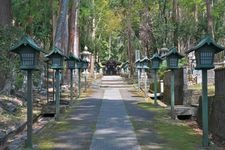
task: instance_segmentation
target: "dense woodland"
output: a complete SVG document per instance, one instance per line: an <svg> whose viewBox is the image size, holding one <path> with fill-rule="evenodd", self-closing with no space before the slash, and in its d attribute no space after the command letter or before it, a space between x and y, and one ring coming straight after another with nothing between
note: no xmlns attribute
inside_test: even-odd
<svg viewBox="0 0 225 150"><path fill-rule="evenodd" d="M173 47L177 47L182 54L201 38L207 34L213 36L218 43L225 45L225 5L224 0L0 0L0 46L1 50L0 61L0 91L9 91L10 88L20 89L23 82L23 72L19 71L18 58L9 52L10 47L25 34L29 35L48 53L54 45L58 47L67 55L70 51L77 55L87 46L89 51L93 53L97 61L102 62L107 60L111 57L121 62L128 60L131 65L134 61L135 49L141 50L142 55L146 55L149 57L156 51L165 46L169 48ZM224 54L221 52L217 58L218 61L224 59ZM131 74L133 74L133 64L130 67ZM34 75L40 76L40 71ZM33 83L38 83L38 77Z"/></svg>

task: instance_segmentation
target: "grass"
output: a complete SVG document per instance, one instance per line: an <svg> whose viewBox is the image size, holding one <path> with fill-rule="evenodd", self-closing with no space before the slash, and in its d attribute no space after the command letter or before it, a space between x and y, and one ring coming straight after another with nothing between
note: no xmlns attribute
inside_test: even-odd
<svg viewBox="0 0 225 150"><path fill-rule="evenodd" d="M69 122L71 121L67 120L67 119L69 115L73 110L73 106L72 108L68 109L62 114L61 113L59 121L51 121L40 131L37 134L33 135L33 140L35 145L37 145L38 149L49 150L53 149L54 147L56 138L58 133L62 132L66 132L75 129L74 125ZM74 105L79 105L79 100L83 100L84 99L91 94L92 94L93 91L91 89L87 89L87 92L85 92L81 93L81 97L76 100L73 101L75 101ZM96 126L95 125L91 125L92 130L96 130Z"/></svg>
<svg viewBox="0 0 225 150"><path fill-rule="evenodd" d="M39 132L33 136L35 145L37 145L38 149L49 150L49 149L53 149L55 142L55 137L58 133L63 132L65 132L73 129L73 125L66 119L69 112L69 111L61 116L60 115L60 120L56 122L55 121L51 121Z"/></svg>
<svg viewBox="0 0 225 150"><path fill-rule="evenodd" d="M53 121L50 121L41 131L34 135L33 136L33 143L40 149L41 149L45 150L50 149L48 150L53 149L54 145L54 135L56 131L55 129L55 125ZM59 128L58 126L57 128Z"/></svg>
<svg viewBox="0 0 225 150"><path fill-rule="evenodd" d="M195 131L187 125L181 121L177 120L171 120L169 116L168 117L168 112L165 108L157 107L152 104L148 103L139 103L138 106L149 111L155 112L155 116L153 122L153 127L158 134L159 134L161 138L167 141L167 143L165 147L165 149L178 150L182 149L183 150L190 150L197 149L198 146L201 145L201 136L195 133Z"/></svg>

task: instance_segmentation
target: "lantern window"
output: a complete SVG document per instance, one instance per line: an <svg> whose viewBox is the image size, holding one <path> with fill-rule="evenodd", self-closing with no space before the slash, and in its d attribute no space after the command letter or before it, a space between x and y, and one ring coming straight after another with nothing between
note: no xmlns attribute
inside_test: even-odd
<svg viewBox="0 0 225 150"><path fill-rule="evenodd" d="M169 60L169 63L171 68L176 67L177 67L178 61L179 60L175 57L171 57Z"/></svg>
<svg viewBox="0 0 225 150"><path fill-rule="evenodd" d="M212 64L213 52L211 51L207 51L203 52L200 52L200 64L203 65L209 65L210 64L211 65Z"/></svg>
<svg viewBox="0 0 225 150"><path fill-rule="evenodd" d="M68 68L74 68L75 66L75 64L74 66L75 62L70 60L68 62Z"/></svg>
<svg viewBox="0 0 225 150"><path fill-rule="evenodd" d="M153 59L152 64L152 68L158 68L159 66L159 61L156 60L155 62Z"/></svg>
<svg viewBox="0 0 225 150"><path fill-rule="evenodd" d="M35 61L35 60L34 56L35 58L34 53L23 53L21 54L22 60L22 65L25 66L33 66Z"/></svg>
<svg viewBox="0 0 225 150"><path fill-rule="evenodd" d="M59 58L53 58L52 60L52 64L58 66L62 65L61 64L61 59Z"/></svg>

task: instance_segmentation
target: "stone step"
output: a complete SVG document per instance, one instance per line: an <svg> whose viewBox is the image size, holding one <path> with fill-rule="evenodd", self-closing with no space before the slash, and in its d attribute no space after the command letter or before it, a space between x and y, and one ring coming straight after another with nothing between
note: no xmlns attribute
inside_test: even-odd
<svg viewBox="0 0 225 150"><path fill-rule="evenodd" d="M100 84L109 85L123 85L128 83L120 82L103 82Z"/></svg>
<svg viewBox="0 0 225 150"><path fill-rule="evenodd" d="M174 108L174 112L176 117L179 116L191 116L195 117L197 113L197 108L196 107L181 105L175 105ZM169 106L168 109L171 109Z"/></svg>
<svg viewBox="0 0 225 150"><path fill-rule="evenodd" d="M148 95L150 98L154 98L154 93L148 93ZM156 93L157 97L161 97L162 95L162 93Z"/></svg>
<svg viewBox="0 0 225 150"><path fill-rule="evenodd" d="M134 86L130 85L101 85L100 88L132 88Z"/></svg>
<svg viewBox="0 0 225 150"><path fill-rule="evenodd" d="M120 83L125 81L121 80L100 80L103 82L107 82L114 83L119 82Z"/></svg>

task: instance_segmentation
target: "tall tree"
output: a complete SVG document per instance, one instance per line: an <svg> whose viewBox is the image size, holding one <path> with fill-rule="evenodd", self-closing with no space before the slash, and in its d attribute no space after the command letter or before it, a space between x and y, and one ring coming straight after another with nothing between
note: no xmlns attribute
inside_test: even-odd
<svg viewBox="0 0 225 150"><path fill-rule="evenodd" d="M178 47L178 14L177 16L178 12L178 4L177 0L173 0L173 9L172 20L174 25L173 40L174 44L172 44L176 47Z"/></svg>
<svg viewBox="0 0 225 150"><path fill-rule="evenodd" d="M11 4L11 0L0 0L0 25L11 25L12 21L12 15Z"/></svg>
<svg viewBox="0 0 225 150"><path fill-rule="evenodd" d="M210 0L205 0L206 4L207 16L207 30L208 34L212 36L213 38L214 36L213 25L213 21L211 11L211 4Z"/></svg>
<svg viewBox="0 0 225 150"><path fill-rule="evenodd" d="M79 11L79 0L70 0L72 6L70 7L69 14L69 41L68 46L69 46L67 54L68 53L70 52L77 56L79 55L79 43L77 42L79 42L78 38L79 40L78 27L78 19L79 15L78 17Z"/></svg>
<svg viewBox="0 0 225 150"><path fill-rule="evenodd" d="M144 53L149 57L157 50L155 37L153 31L153 25L150 13L150 9L149 9L148 5L145 5L145 6L141 19L142 17L140 24L140 29L139 33L140 39L144 48Z"/></svg>
<svg viewBox="0 0 225 150"><path fill-rule="evenodd" d="M61 49L65 55L67 55L68 43L68 20L67 16L68 12L68 4L69 0L61 0L60 3L60 11L57 23L55 38L54 42L54 46L55 46Z"/></svg>

